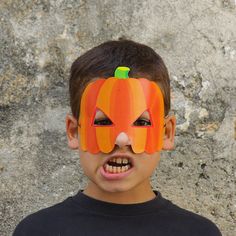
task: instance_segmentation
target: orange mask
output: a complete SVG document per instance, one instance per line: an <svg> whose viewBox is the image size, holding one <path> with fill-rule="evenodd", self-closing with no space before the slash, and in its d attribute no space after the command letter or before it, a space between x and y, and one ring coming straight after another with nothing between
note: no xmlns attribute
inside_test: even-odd
<svg viewBox="0 0 236 236"><path fill-rule="evenodd" d="M117 136L122 132L126 133L129 138L133 152L138 153L146 152L150 154L161 150L163 143L164 121L164 104L162 92L157 84L144 78L128 78L129 67L118 67L115 72L115 77L111 77L107 79L99 79L87 85L82 95L79 122L80 146L83 151L88 151L94 154L99 152L108 153L114 149ZM101 110L112 123L108 125L98 125L94 124L94 120L97 110ZM136 126L135 122L145 111L149 111L150 121L150 125L146 126Z"/></svg>

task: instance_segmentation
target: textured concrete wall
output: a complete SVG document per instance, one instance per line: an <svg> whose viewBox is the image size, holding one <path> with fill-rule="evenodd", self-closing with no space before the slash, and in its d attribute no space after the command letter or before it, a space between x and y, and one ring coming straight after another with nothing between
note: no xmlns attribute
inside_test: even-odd
<svg viewBox="0 0 236 236"><path fill-rule="evenodd" d="M208 217L217 224L225 236L236 236L236 190L235 185L236 145L236 9L234 0L179 1L133 0L128 1L102 0L0 0L0 7L0 159L0 236L10 235L16 224L24 217L30 213L58 202L75 193L87 183L80 167L78 154L68 149L64 122L66 113L70 110L68 104L68 72L71 64L76 57L88 49L106 40L117 39L122 36L150 45L162 56L170 72L172 83L173 110L177 116L178 122L176 138L176 149L172 152L164 153L160 164L152 178L153 187L159 189L164 196L183 207Z"/></svg>

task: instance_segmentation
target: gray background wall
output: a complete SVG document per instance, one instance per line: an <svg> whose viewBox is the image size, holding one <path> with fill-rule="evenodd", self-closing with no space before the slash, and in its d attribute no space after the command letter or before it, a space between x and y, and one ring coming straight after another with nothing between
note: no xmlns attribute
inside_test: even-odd
<svg viewBox="0 0 236 236"><path fill-rule="evenodd" d="M68 76L71 63L86 50L107 40L126 37L151 46L162 56L169 70L172 82L172 109L176 114L178 122L176 137L176 150L162 154L161 163L151 178L153 187L161 191L163 195L180 206L207 217L217 224L224 236L236 236L236 192L235 185L236 169L236 52L236 12L235 1L220 0L194 1L166 0L161 1L149 0L145 1L85 0L59 0L55 1L39 0L0 0L0 7L0 136L0 236L11 235L16 224L28 214L56 203L75 193L87 184L79 164L79 157L77 153L68 149L64 122L66 113L70 111L68 99Z"/></svg>

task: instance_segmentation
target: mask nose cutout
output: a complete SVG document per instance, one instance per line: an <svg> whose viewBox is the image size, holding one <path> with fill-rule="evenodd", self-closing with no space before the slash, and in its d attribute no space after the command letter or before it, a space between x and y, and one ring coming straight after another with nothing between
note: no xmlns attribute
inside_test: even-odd
<svg viewBox="0 0 236 236"><path fill-rule="evenodd" d="M119 146L120 147L126 146L127 145L131 145L131 144L130 140L128 136L125 132L121 132L116 138L115 144Z"/></svg>

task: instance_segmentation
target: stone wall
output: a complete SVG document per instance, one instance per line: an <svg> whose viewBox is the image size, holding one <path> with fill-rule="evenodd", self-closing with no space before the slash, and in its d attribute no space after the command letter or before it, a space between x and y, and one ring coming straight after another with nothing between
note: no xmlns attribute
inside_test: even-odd
<svg viewBox="0 0 236 236"><path fill-rule="evenodd" d="M236 236L236 193L235 184L236 170L236 8L234 0L179 1L174 0L162 1L148 0L144 1L84 0L0 0L0 177L0 236L10 236L16 224L26 215L56 203L75 193L86 185L86 180L80 167L78 154L68 149L65 131L65 114L70 111L68 97L68 76L71 63L86 50L107 40L125 37L151 46L162 56L169 70L172 82L172 109L177 117L176 147L174 151L164 153L159 166L152 177L153 187L161 191L163 195L180 206L207 217L217 224L224 236Z"/></svg>

